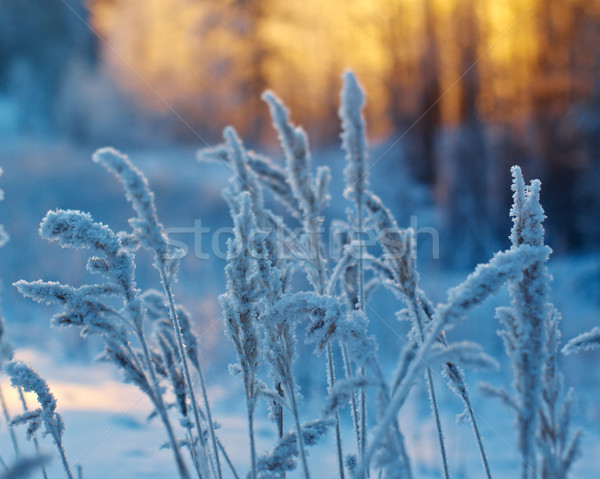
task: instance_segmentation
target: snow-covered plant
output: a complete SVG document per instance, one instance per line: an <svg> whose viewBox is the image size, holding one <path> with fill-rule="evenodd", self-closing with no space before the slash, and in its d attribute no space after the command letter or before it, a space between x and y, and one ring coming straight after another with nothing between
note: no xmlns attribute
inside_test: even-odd
<svg viewBox="0 0 600 479"><path fill-rule="evenodd" d="M221 298L226 319L240 362L239 370L245 378L253 377L246 389L256 387L258 371L256 354L264 353L272 368L275 384L284 387L261 391L271 400L273 415L278 417L280 441L282 410L289 406L290 385L294 385L293 362L296 352L296 329L303 319L309 320L305 340L317 345L316 351L326 353L329 397L323 415L335 419L339 476L344 477L343 450L339 424L339 410L347 400L350 404L357 441L358 457L350 454L346 464L351 475L359 478L369 474L372 459L384 477L413 477L397 415L417 375L425 371L440 442L445 478L450 474L430 365L442 365L451 389L463 402L475 434L486 476L492 476L463 371L464 367L493 367L497 364L476 345L464 342L447 343L445 333L472 309L508 282L520 281L532 265L546 260L550 251L542 244L524 244L496 254L487 265L481 265L457 288L450 290L447 303L434 307L420 288L416 262L415 232L411 229L401 229L380 199L369 190L365 127L362 111L364 96L354 75L348 71L344 76L340 114L343 129L342 144L347 154L345 195L356 206L346 222L339 222L342 255L330 268L321 235L323 212L329 200L327 188L330 174L327 168L318 168L313 175L307 136L302 128L294 126L282 101L271 92L264 94L286 158L284 169L263 155L245 150L232 129L226 130L224 144L198 153L199 160L223 159L236 174L226 195L231 209L236 231L227 268L227 293ZM381 284L390 288L407 307L398 314L411 320L413 328L400 355L398 368L389 386L377 357L375 340L368 335L367 292ZM263 190L288 209L291 219L301 222L301 234L292 236L286 219L277 216L265 206ZM272 255L251 258L250 254L280 252L278 245L266 244L272 227L281 228L287 248L295 254L292 262ZM378 389L376 423L367 443L366 390L370 386ZM292 292L289 279L283 287L284 270L305 272L314 292ZM379 237L380 256L374 256L364 248L362 237L368 227ZM336 381L332 346L337 342L340 346L346 377ZM252 356L243 350L244 342L252 339ZM235 318L228 317L230 310L235 312ZM302 449L297 453L303 463Z"/></svg>
<svg viewBox="0 0 600 479"><path fill-rule="evenodd" d="M366 150L365 127L361 112L364 101L364 96L352 72L347 72L344 76L340 114L343 130L342 136L343 146L347 153L347 166L345 170L346 184L345 195L356 202L356 230L358 234L359 250L356 275L356 286L358 306L364 309L365 295L362 240L363 230L363 209L366 210L371 225L379 238L384 254L381 260L371 259L370 266L382 282L396 293L406 304L408 308L407 312L413 324L413 334L423 342L425 334L425 323L430 320L425 309L432 309L424 293L418 287L419 276L416 269L416 251L415 232L410 228L402 231L391 214L378 197L368 190L368 170L366 162ZM449 470L437 399L430 368L427 368L427 384L440 445L444 475L449 478ZM458 386L474 426L486 472L490 476L486 456L472 409L466 387L462 381ZM450 369L452 381L459 381L459 368L452 363L448 363L445 368Z"/></svg>
<svg viewBox="0 0 600 479"><path fill-rule="evenodd" d="M248 155L233 128L227 128L224 133L227 154L230 158L236 175L232 180L232 185L226 193L235 225L235 235L230 247L226 272L228 280L228 293L222 296L221 300L230 337L234 343L238 357L238 364L247 391L249 424L252 424L257 395L256 386L262 395L273 400L271 408L278 427L280 440L283 440L283 408L290 410L293 414L297 437L302 429L297 403L298 399L298 387L295 381L292 367L295 357L295 331L299 316L303 311L282 311L283 304L295 304L285 292L285 277L279 267L285 268L285 262L277 256L278 251L269 230L274 226L280 226L273 213L265 207L261 190L248 164ZM256 380L256 363L260 354L271 364L271 378L275 386L275 391L269 391ZM304 441L296 441L297 454L300 458L305 477L309 476ZM240 334L263 346L258 348L252 343L253 351L244 351L244 344ZM246 294L245 298L237 298L232 290L236 285ZM263 475L257 468L256 461L253 456L253 474ZM239 301L246 302L249 311L240 310ZM252 456L253 433L250 429ZM265 232L260 228L269 228Z"/></svg>
<svg viewBox="0 0 600 479"><path fill-rule="evenodd" d="M75 287L55 282L33 281L35 282L20 281L14 284L22 294L39 302L62 305L65 311L54 316L52 324L80 327L82 336L97 335L104 339L105 347L102 357L116 365L121 371L126 381L132 383L148 396L165 427L173 454L181 477L188 478L189 474L181 454L165 404L164 393L159 381L147 338L144 304L134 278L135 266L133 254L124 248L118 235L105 225L95 222L89 214L71 210L49 211L40 226L40 234L43 238L58 242L62 247L92 250L93 256L88 259L87 270L104 278L103 282Z"/></svg>
<svg viewBox="0 0 600 479"><path fill-rule="evenodd" d="M6 333L6 326L3 318L0 314L0 371L4 371L4 365L13 359L13 348L8 339ZM0 388L0 406L2 409L2 413L7 424L8 424L9 432L14 451L17 457L20 455L19 447L13 426L11 424L11 419L1 385ZM5 460L0 457L0 459Z"/></svg>
<svg viewBox="0 0 600 479"><path fill-rule="evenodd" d="M271 92L265 92L263 97L270 109L274 127L277 132L286 157L286 179L300 208L300 217L303 226L300 244L307 253L307 257L301 258L309 280L317 292L322 293L325 287L327 272L327 259L320 240L320 232L322 219L321 212L327 205L330 199L327 190L330 179L329 167L319 167L313 176L311 165L312 161L307 136L303 129L292 125L289 119L289 113L280 99Z"/></svg>
<svg viewBox="0 0 600 479"><path fill-rule="evenodd" d="M226 268L227 292L219 297L225 320L226 331L234 346L238 361L233 367L236 373L240 375L245 389L253 479L257 478L255 437L254 432L254 413L260 389L257 373L260 349L259 325L257 323L260 292L253 280L256 273L256 265L253 259L256 255L252 227L255 223L250 208L248 195L245 193L234 217L234 238L230 240L227 258L229 263Z"/></svg>
<svg viewBox="0 0 600 479"><path fill-rule="evenodd" d="M458 362L467 359L464 355L444 357L432 353L440 335L454 326L473 308L479 305L486 299L501 288L507 281L517 279L522 275L522 270L535 262L548 256L548 250L544 247L532 247L527 245L516 249L498 253L486 264L480 265L458 286L449 290L447 302L438 306L435 310L424 340L414 351L409 351L405 366L400 370L402 375L394 380L397 384L390 401L380 418L366 453L364 462L358 465L356 474L362 478L366 473L370 460L382 445L386 436L386 428L395 422L397 414L404 402L417 375L427 367L430 360L441 359L447 362Z"/></svg>
<svg viewBox="0 0 600 479"><path fill-rule="evenodd" d="M70 466L67 459L63 444L64 423L60 414L56 411L57 403L45 380L29 366L20 361L11 361L4 368L10 379L12 385L17 388L21 388L26 392L32 392L36 394L40 408L26 412L10 420L13 425L27 425L27 436L32 436L42 427L44 435L50 435L59 452L66 476L70 479L74 479Z"/></svg>
<svg viewBox="0 0 600 479"><path fill-rule="evenodd" d="M537 442L540 456L540 472L543 478L554 479L566 479L573 463L580 453L580 444L581 430L577 430L571 434L570 429L571 412L573 401L573 390L569 389L566 395L563 394L563 376L558 367L558 360L560 352L560 337L559 322L561 318L560 313L553 309L547 322L546 341L546 359L543 366L542 377L543 382L542 391L542 402L540 411Z"/></svg>
<svg viewBox="0 0 600 479"><path fill-rule="evenodd" d="M16 462L10 467L0 453L0 464L7 470L1 477L13 478L26 477L35 470L41 469L44 479L49 479L44 465L51 459L48 456L41 454L40 445L37 436L28 430L27 437L33 440L36 456L24 457L20 449L14 429L15 424L9 412L2 388L0 386L0 406L9 431L10 436L16 458ZM4 371L5 365L9 363L13 360L14 351L13 347L8 338L6 325L3 316L0 311L0 374ZM30 412L21 386L15 386L18 395L25 415L30 414ZM2 225L0 225L0 247L3 247L9 240L9 236ZM4 199L4 192L0 189L0 201ZM0 167L0 176L3 170Z"/></svg>
<svg viewBox="0 0 600 479"><path fill-rule="evenodd" d="M9 412L2 389L0 387L0 404L3 415L7 423L11 440L17 460L17 464L13 466L15 477L20 477L16 474L26 473L31 470L41 468L44 479L48 479L45 464L49 458L41 454L40 445L36 434L27 431L27 437L33 441L36 453L35 457L23 457L18 443L14 428L15 424ZM0 372L4 371L5 365L9 363L13 360L13 349L12 345L9 341L6 332L6 326L2 316L0 313ZM15 386L17 392L25 415L31 414L28 406L21 386ZM0 453L0 463L9 468L1 454Z"/></svg>
<svg viewBox="0 0 600 479"><path fill-rule="evenodd" d="M126 197L133 207L137 216L129 220L133 230L133 238L143 247L154 253L154 266L158 270L168 306L169 316L176 342L179 361L182 366L185 388L190 401L196 432L202 447L191 455L205 456L208 450L205 440L200 418L201 414L194 390L180 320L178 316L172 289L179 261L178 253L168 243L163 226L158 220L153 194L146 178L131 162L126 156L110 148L97 150L93 157L94 162L99 163L115 174L124 186ZM216 436L211 417L210 405L207 398L203 372L196 357L196 368L199 373L203 392L204 404L209 420L208 428L210 432L212 451L209 457L213 471L218 478L222 479L222 473ZM195 462L206 463L206 457L195 458Z"/></svg>
<svg viewBox="0 0 600 479"><path fill-rule="evenodd" d="M558 370L558 351L560 335L558 327L560 315L549 300L550 280L546 265L547 257L541 257L524 268L522 277L510 281L508 289L512 299L511 306L498 308L497 315L503 327L500 333L513 370L516 399L511 399L507 392L489 385L484 387L488 395L496 396L511 407L517 418L517 439L521 457L521 478L537 477L539 459L544 478L565 478L578 450L579 433L569 438L570 393L566 399L562 399L562 376ZM541 248L544 244L544 212L540 203L540 182L536 179L526 186L520 168L516 166L512 168L513 180L513 205L511 211L513 223L510 237L513 251L524 246Z"/></svg>
<svg viewBox="0 0 600 479"><path fill-rule="evenodd" d="M521 475L523 479L527 479L535 469L535 441L537 421L540 408L542 369L547 353L544 346L546 324L551 314L548 301L549 279L544 260L533 264L524 271L523 278L510 284L509 289L512 299L512 308L503 308L498 311L498 315L509 333L503 335L512 361L515 378L515 388L519 394L518 429L518 442L523 461ZM540 245L544 244L542 223L545 218L539 199L540 181L534 181L526 188L520 168L514 167L512 171L514 179L513 183L514 201L511 213L513 220L513 227L511 231L511 241L514 248L520 245Z"/></svg>
<svg viewBox="0 0 600 479"><path fill-rule="evenodd" d="M416 340L413 348L424 341L426 334L426 328L435 313L433 306L419 287L419 275L416 268L416 232L411 228L401 230L390 212L377 196L369 192L365 198L365 205L371 222L378 235L384 254L379 261L375 261L372 267L381 278L382 284L392 290L405 303L406 309L398 313L399 317L405 316L412 324L412 335ZM464 377L464 373L461 368L452 362L445 362L444 372L449 381L450 388L460 397L464 404L476 438L486 476L490 478L491 474L485 450ZM436 393L434 386L431 368L427 367L426 379L431 405L433 417L436 424L444 474L447 479L450 475L445 443ZM443 335L437 339L441 344L447 345ZM401 375L404 365L402 361L398 371ZM393 382L397 384L398 378Z"/></svg>
<svg viewBox="0 0 600 479"><path fill-rule="evenodd" d="M338 281L357 261L358 270L355 282L349 287L363 292L362 252L360 247L362 226L362 196L367 184L366 175L366 157L364 124L361 111L365 99L353 74L348 71L344 77L343 101L340 111L345 131L343 135L344 145L348 153L349 165L346 172L348 198L355 200L358 219L348 237L350 242L359 243L358 259L352 255L355 249L349 243L345 248L345 254L330 273L326 260L327 256L321 236L322 211L329 201L328 187L330 175L328 167L319 167L313 176L307 137L302 129L291 124L289 114L282 101L269 91L262 96L268 105L286 157L286 180L300 208L297 218L301 220L302 233L297 242L297 250L305 253L300 258L307 276L314 289L310 307L306 312L316 313L307 335L307 340L317 343L317 349L326 354L328 390L331 395L337 383L333 355L333 343L339 342L344 364L344 372L348 378L354 377L353 362L358 368L355 373L364 377L366 364L378 378L382 377L381 369L374 353L376 348L372 339L367 337L367 320L358 292L347 313L331 314L340 310L341 300L333 296ZM364 389L358 389L358 398L352 393L352 414L359 452L362 456L366 445L367 417L366 397ZM339 414L336 408L332 413L336 424L336 446L339 476L344 477L343 449ZM406 456L402 435L398 428L395 438L389 443L397 455ZM301 311L307 296L296 296L296 311ZM381 383L381 390L387 390L385 384Z"/></svg>
<svg viewBox="0 0 600 479"><path fill-rule="evenodd" d="M368 187L368 172L365 123L362 114L365 101L365 96L355 76L350 70L344 74L339 113L342 125L342 146L346 152L347 165L344 171L346 183L344 195L355 202L356 218L354 227L358 252L356 282L357 302L354 306L364 313L365 305L363 234L363 220L364 212L363 199ZM360 422L357 426L357 432L359 440L359 450L361 458L363 458L367 442L367 410L365 389L361 389L359 393L359 407ZM358 375L364 375L364 370L358 370Z"/></svg>
<svg viewBox="0 0 600 479"><path fill-rule="evenodd" d="M279 98L273 92L266 92L263 96L269 107L273 121L273 125L277 132L286 157L286 167L287 181L291 188L292 194L300 208L300 218L302 222L302 234L299 245L309 252L303 265L311 283L318 294L322 295L325 291L328 278L328 271L326 257L320 235L321 212L329 203L328 187L331 175L328 167L319 167L313 177L311 166L311 157L308 145L308 138L302 128L293 126L289 119L289 113ZM330 392L335 385L335 371L332 347L329 342L326 347L327 363L327 378ZM340 478L344 477L342 442L339 421L339 416L336 410L336 442L338 461L338 467Z"/></svg>
<svg viewBox="0 0 600 479"><path fill-rule="evenodd" d="M299 303L295 301L292 294L286 294L267 309L260 317L265 339L264 344L264 353L271 366L272 374L276 381L281 384L284 392L282 402L293 414L297 437L302 436L302 430L298 407L299 389L294 376L293 365L296 358L296 340L295 329L304 311ZM302 468L305 478L308 479L309 473L307 459L303 441L297 441L298 454L301 460Z"/></svg>
<svg viewBox="0 0 600 479"><path fill-rule="evenodd" d="M285 473L295 470L299 448L297 440L298 436L296 432L288 432L281 437L273 450L257 459L257 470L258 476L262 479L277 479L286 478ZM305 446L310 446L316 444L321 437L325 435L333 421L319 420L309 422L305 423L301 426L302 435L302 441Z"/></svg>
<svg viewBox="0 0 600 479"><path fill-rule="evenodd" d="M153 356L157 374L170 382L175 399L174 405L179 413L180 423L186 430L186 440L180 443L185 445L189 451L197 474L201 476L207 472L205 463L201 463L196 449L197 443L194 433L194 424L189 405L184 377L180 363L177 361L178 355L177 345L173 335L168 309L164 304L162 295L156 291L150 290L143 294L143 298L148 317L157 321L156 336L159 353ZM185 312L178 310L178 316L184 316ZM155 416L157 412L152 412L151 417ZM168 443L163 447L169 447Z"/></svg>

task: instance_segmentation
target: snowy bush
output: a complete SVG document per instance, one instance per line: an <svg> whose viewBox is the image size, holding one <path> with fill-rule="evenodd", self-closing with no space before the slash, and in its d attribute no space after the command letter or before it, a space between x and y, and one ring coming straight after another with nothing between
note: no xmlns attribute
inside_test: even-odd
<svg viewBox="0 0 600 479"><path fill-rule="evenodd" d="M219 298L226 332L237 358L230 370L241 382L248 419L248 471L236 470L219 435L208 398L204 372L188 315L175 299L173 289L182 252L170 244L157 214L149 182L127 157L112 149L100 149L92 159L117 176L135 213L130 220L131 231L116 232L81 211L51 210L40 224L40 236L63 247L89 251L87 268L99 281L77 286L39 280L14 283L22 294L38 302L61 305L62 311L54 316L53 325L79 327L82 336L98 336L105 346L101 358L119 368L124 380L137 386L149 399L164 429L180 478L282 478L295 469L303 478L324 477L308 465L309 448L328 447L322 437L330 433L335 439L330 453L337 463L336 477L413 478L415 473L399 413L413 387L423 380L428 393L439 445L441 475L447 479L453 476L444 432L433 375L441 368L448 387L465 405L461 417L469 422L474 434L473 446L481 457L482 477L494 478L493 451L487 451L467 381L467 370L497 368L499 364L474 342L448 340L448 332L489 297L507 285L512 305L498 309L504 343L513 369L515 395L498 385L482 384L483 393L500 399L516 416L516 441L522 461L521 478L565 478L579 450L579 432L569 433L571 392L564 394L558 359L560 352L559 314L549 300L549 277L545 266L551 251L544 243L538 180L526 186L518 166L514 170L511 246L478 266L462 283L448 291L445 302L434 305L420 285L416 253L416 231L399 226L388 208L369 186L365 121L362 112L366 98L355 76L350 71L344 74L340 109L342 146L347 156L344 197L350 202L346 217L334 221L342 252L338 258L328 251L323 233L331 173L328 167L313 168L307 135L303 129L291 123L289 111L273 92L264 93L285 157L284 167L259 153L247 150L233 127L224 129L224 143L198 152L201 161L224 161L233 173L225 195L235 229L229 242L223 294ZM9 426L24 424L34 440L38 428L51 435L62 457L67 474L71 474L62 444L63 424L47 384L33 371L21 362L9 362L5 369L15 387L36 392L41 408L13 417ZM392 291L397 299L397 318L410 321L411 329L395 359L379 357L376 337L369 333L370 295L379 286ZM307 342L322 359L327 384L322 411L315 417L303 417L299 406L303 396L295 373L302 344ZM141 247L151 252L162 291L140 289L135 277L136 251ZM270 451L258 451L255 438L255 413L269 409L274 443ZM597 329L568 343L566 353L599 345ZM340 425L349 419L355 432L346 438ZM392 359L398 364L391 375L384 366ZM10 348L0 343L6 361L11 359ZM377 237L377 245L365 243L365 237Z"/></svg>

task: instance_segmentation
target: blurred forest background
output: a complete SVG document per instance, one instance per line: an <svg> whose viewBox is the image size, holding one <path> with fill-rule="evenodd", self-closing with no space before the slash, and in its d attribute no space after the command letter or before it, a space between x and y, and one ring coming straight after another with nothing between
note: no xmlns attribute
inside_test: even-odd
<svg viewBox="0 0 600 479"><path fill-rule="evenodd" d="M507 244L510 164L521 164L527 176L542 178L543 200L549 220L549 242L557 253L596 249L600 238L600 2L596 0L352 0L346 1L202 0L3 0L0 6L0 138L57 138L92 149L108 144L123 148L182 145L201 147L218 142L223 126L233 123L251 146L273 147L275 140L260 93L270 87L290 106L294 121L305 126L316 149L338 144L339 122L337 118L341 72L348 66L356 71L368 94L366 115L374 151L370 162L383 169L391 186L421 185L429 194L438 214L446 260L466 265L485 259L492 251Z"/></svg>

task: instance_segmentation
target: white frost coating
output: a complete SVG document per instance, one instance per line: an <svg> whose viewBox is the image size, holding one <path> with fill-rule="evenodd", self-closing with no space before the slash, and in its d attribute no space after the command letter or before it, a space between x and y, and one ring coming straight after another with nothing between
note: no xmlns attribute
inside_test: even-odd
<svg viewBox="0 0 600 479"><path fill-rule="evenodd" d="M281 200L293 216L299 218L300 213L298 203L291 190L291 188L287 180L285 171L281 168L269 158L264 155L251 151L245 151L248 166L252 169L254 173L260 180L262 185L274 194L277 198ZM196 159L200 162L207 162L224 161L232 165L232 158L229 157L229 150L226 143L213 147L205 148L198 151Z"/></svg>
<svg viewBox="0 0 600 479"><path fill-rule="evenodd" d="M317 179L313 178L311 167L311 158L306 134L302 128L293 126L289 119L289 113L281 101L274 93L267 91L262 96L269 106L274 126L277 132L286 157L286 176L293 195L298 203L301 214L300 218L303 224L302 245L309 252L306 271L311 283L319 294L323 292L326 284L327 270L327 264L326 257L321 250L322 246L320 239L320 223L322 219L319 215L330 199L325 189L329 182L330 173L325 166L317 170Z"/></svg>
<svg viewBox="0 0 600 479"><path fill-rule="evenodd" d="M458 286L448 291L448 301L445 306L438 307L438 315L444 318L444 322L448 324L463 318L466 313L471 307L476 306L496 291L507 281L522 277L522 270L540 261L546 261L551 251L547 246L536 246L524 245L507 251L496 253L488 263L478 265L473 273L468 276L465 281Z"/></svg>
<svg viewBox="0 0 600 479"><path fill-rule="evenodd" d="M547 354L544 343L547 325L551 312L548 300L549 278L545 264L547 257L534 262L524 269L523 277L510 283L508 289L512 299L510 316L514 318L513 325L514 333L511 358L513 366L514 386L518 394L518 444L523 460L520 476L524 479L529 477L535 472L535 453L537 424L541 403L541 381L542 369ZM525 185L520 167L512 167L513 181L514 203L511 213L513 220L511 239L514 248L523 245L538 247L544 244L544 230L542 223L545 218L539 199L540 182L534 179L529 186Z"/></svg>
<svg viewBox="0 0 600 479"><path fill-rule="evenodd" d="M129 220L136 236L144 247L156 251L162 256L166 256L168 252L167 241L163 231L163 226L158 220L154 200L154 195L150 188L146 178L137 167L133 165L127 156L111 148L102 148L94 153L93 161L100 164L116 175L123 185L127 200L130 201L138 217Z"/></svg>
<svg viewBox="0 0 600 479"><path fill-rule="evenodd" d="M288 432L281 437L273 450L258 459L257 476L261 479L280 479L285 477L286 472L292 471L297 468L298 447L297 434L294 432ZM333 421L329 421L320 419L308 422L302 424L302 435L304 445L309 446L315 445L320 438L324 436L333 425Z"/></svg>
<svg viewBox="0 0 600 479"><path fill-rule="evenodd" d="M257 303L261 296L252 280L256 272L256 266L253 260L256 256L251 237L256 227L254 216L251 210L251 202L248 192L240 194L239 214L234 218L234 239L229 241L228 263L225 269L227 292L219 297L225 319L226 331L234 345L240 367L244 376L244 381L248 397L253 403L256 399L257 387L255 379L260 343L256 321L257 317Z"/></svg>
<svg viewBox="0 0 600 479"><path fill-rule="evenodd" d="M44 282L40 280L31 282L20 280L14 284L21 294L32 299L37 302L48 304L59 304L65 307L65 312L56 314L52 319L52 325L57 326L65 325L72 326L80 326L82 338L88 335L98 334L117 340L126 336L126 331L121 323L119 313L105 301L108 297L117 296L122 293L115 285L108 283L93 285L86 285L76 288L55 282Z"/></svg>
<svg viewBox="0 0 600 479"><path fill-rule="evenodd" d="M227 292L218 298L223 312L227 334L233 343L238 362L233 369L239 371L245 390L252 471L251 478L257 479L256 451L253 422L255 406L261 388L256 376L261 346L257 321L258 317L257 304L260 298L260 292L253 279L256 275L256 253L253 241L253 236L257 230L249 193L245 191L230 200L232 204L232 213L237 210L234 216L234 238L228 242L228 263L225 269Z"/></svg>
<svg viewBox="0 0 600 479"><path fill-rule="evenodd" d="M415 233L413 228L401 229L390 211L385 206L379 197L368 191L364 196L364 204L370 220L373 224L385 253L385 263L392 275L397 289L410 300L415 296L419 278L416 266L416 252Z"/></svg>
<svg viewBox="0 0 600 479"><path fill-rule="evenodd" d="M41 237L50 241L58 241L62 247L70 247L79 249L86 248L91 249L98 253L115 254L120 248L120 242L115 234L106 226L101 223L94 222L91 216L87 213L75 210L57 210L53 211L49 211L46 216L41 222L39 232Z"/></svg>
<svg viewBox="0 0 600 479"><path fill-rule="evenodd" d="M578 429L571 434L570 429L571 415L573 400L573 392L571 388L564 396L563 389L563 376L558 367L558 360L560 340L560 332L558 327L561 317L557 310L553 310L550 317L546 323L547 328L546 343L546 360L543 366L542 385L542 401L540 411L537 437L542 477L550 479L565 479L574 461L581 454L580 441L582 432Z"/></svg>
<svg viewBox="0 0 600 479"><path fill-rule="evenodd" d="M177 342L178 355L183 367L185 381L193 412L198 436L202 445L199 462L206 464L204 440L197 403L192 384L182 336L171 286L175 279L178 265L181 258L181 252L169 245L164 230L163 225L159 222L154 201L154 195L145 176L130 161L126 156L110 148L104 148L96 152L93 156L93 161L101 164L116 175L123 185L127 199L130 201L137 216L129 220L133 233L140 245L152 251L155 257L154 266L159 273L169 307L169 316ZM211 423L210 428L213 441L214 459L219 479L221 479L221 471L213 428Z"/></svg>
<svg viewBox="0 0 600 479"><path fill-rule="evenodd" d="M12 361L5 366L5 370L11 380L11 384L16 387L21 387L27 392L34 392L42 409L42 417L60 437L65 429L59 415L55 415L57 405L55 397L51 392L45 380L40 376L30 367L20 361Z"/></svg>
<svg viewBox="0 0 600 479"><path fill-rule="evenodd" d="M594 327L593 329L574 338L569 341L561 351L566 355L572 354L583 351L592 350L600 347L600 327Z"/></svg>
<svg viewBox="0 0 600 479"><path fill-rule="evenodd" d="M39 302L58 303L64 307L64 312L55 316L53 320L55 325L72 325L80 327L82 335L91 334L102 335L105 345L101 358L114 363L122 373L125 381L133 383L148 396L165 426L181 478L189 477L175 438L163 398L164 390L156 377L155 366L144 328L145 311L134 279L135 265L132 253L123 248L119 236L106 226L93 221L89 214L71 210L49 211L40 226L40 236L51 241L56 241L64 248L89 249L96 255L89 258L87 266L89 271L103 276L107 281L101 284L88 284L79 288L50 282L32 282L20 281L14 285L25 295ZM113 301L116 295L122 302L122 307L116 311Z"/></svg>
<svg viewBox="0 0 600 479"><path fill-rule="evenodd" d="M63 305L64 312L56 315L53 319L55 325L70 325L82 327L81 334L98 334L103 335L113 351L119 345L127 345L129 333L126 326L136 324L141 327L143 316L143 309L134 277L135 267L132 254L122 249L119 238L107 226L94 222L89 214L71 210L49 211L40 226L40 235L51 241L58 241L61 246L66 248L89 249L100 256L92 256L88 262L88 269L105 277L108 281L98 284L87 284L77 288L54 282L35 281L29 282L22 280L14 284L23 295L42 303ZM115 296L123 300L123 309L119 311L115 310L112 300ZM118 365L136 362L131 358L127 361L119 359Z"/></svg>
<svg viewBox="0 0 600 479"><path fill-rule="evenodd" d="M262 96L269 106L274 126L278 133L279 139L284 150L286 158L287 177L294 195L305 215L312 216L316 209L316 198L311 171L311 158L308 145L308 139L303 129L292 125L289 119L289 113L281 101L273 92L267 91Z"/></svg>
<svg viewBox="0 0 600 479"><path fill-rule="evenodd" d="M368 188L368 174L366 154L366 138L365 125L362 112L365 102L365 96L353 72L347 70L343 76L343 83L339 113L342 124L343 132L341 133L342 145L347 154L347 165L344 170L346 185L345 196L350 199L360 199L362 195Z"/></svg>
<svg viewBox="0 0 600 479"><path fill-rule="evenodd" d="M516 395L512 397L504 390L484 385L485 394L499 399L515 413L517 418L517 441L522 459L521 478L539 477L538 472L545 478L564 479L579 450L579 431L570 436L569 428L570 402L569 396L563 399L563 379L558 369L557 357L559 350L560 332L558 327L560 315L549 300L549 286L550 278L546 266L547 256L523 266L523 275L510 281L508 289L512 299L510 307L497 308L497 317L504 328L499 332L512 365ZM513 205L510 212L513 222L510 238L513 251L525 247L544 248L544 212L539 199L541 183L536 179L526 186L520 167L516 166L511 169L513 176ZM536 470L538 463L542 470Z"/></svg>
<svg viewBox="0 0 600 479"><path fill-rule="evenodd" d="M235 185L235 190L238 194L243 191L249 191L252 200L254 208L261 210L263 205L262 195L254 174L247 166L247 156L241 139L233 127L229 126L223 130L223 136L226 141L227 157L231 159L232 166L236 176L232 179Z"/></svg>
<svg viewBox="0 0 600 479"><path fill-rule="evenodd" d="M114 234L110 228L100 223L94 222L89 214L74 210L49 211L40 224L40 236L50 241L58 241L63 248L90 249L101 256L100 258L93 257L89 264L91 269L100 272L100 267L104 269L104 273L120 288L124 294L133 294L136 289L133 278L135 267L132 255L121 248L121 243L118 236Z"/></svg>
<svg viewBox="0 0 600 479"><path fill-rule="evenodd" d="M56 410L57 405L56 400L45 380L36 372L31 367L20 361L12 361L5 366L5 370L10 379L13 386L17 388L21 388L26 392L32 392L36 394L40 408L36 410L25 412L23 415L15 417L11 422L14 424L27 424L30 435L42 426L44 427L44 432L50 435L60 454L66 475L70 479L74 479L69 464L66 458L62 441L64 432L64 423L61 416Z"/></svg>

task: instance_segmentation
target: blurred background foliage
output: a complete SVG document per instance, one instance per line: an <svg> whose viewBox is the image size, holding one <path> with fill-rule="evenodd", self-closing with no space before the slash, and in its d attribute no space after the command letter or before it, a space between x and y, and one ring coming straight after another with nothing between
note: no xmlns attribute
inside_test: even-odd
<svg viewBox="0 0 600 479"><path fill-rule="evenodd" d="M339 123L337 117L341 72L348 66L356 71L368 94L367 116L370 138L377 147L371 159L397 187L426 187L436 207L449 260L470 265L506 243L510 192L508 166L521 163L528 177L540 177L544 184L543 201L549 216L550 242L557 252L595 248L600 238L600 18L600 2L585 0L288 0L3 0L0 6L0 137L56 137L91 149L109 143L123 148L182 145L201 147L218 141L224 125L235 124L250 145L271 148L276 140L259 94L267 88L275 90L289 105L295 122L306 126L314 146L325 148L338 142Z"/></svg>

